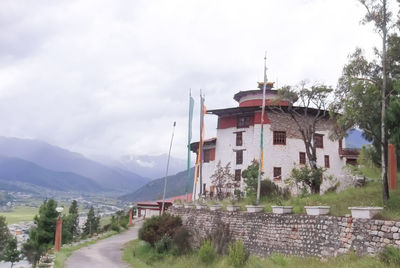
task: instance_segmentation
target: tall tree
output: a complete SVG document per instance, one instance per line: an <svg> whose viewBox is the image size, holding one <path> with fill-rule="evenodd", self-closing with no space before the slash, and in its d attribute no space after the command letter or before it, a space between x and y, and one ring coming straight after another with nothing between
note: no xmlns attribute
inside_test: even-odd
<svg viewBox="0 0 400 268"><path fill-rule="evenodd" d="M72 241L74 237L78 235L79 220L78 211L78 205L76 200L73 200L70 207L69 208L69 214L63 216L63 223L62 228L63 226L62 237L62 242L64 243L68 243Z"/></svg>
<svg viewBox="0 0 400 268"><path fill-rule="evenodd" d="M49 249L54 245L55 232L56 228L56 221L58 217L58 212L56 211L57 203L55 200L51 199L49 200L45 200L39 209L39 214L34 217L34 222L37 226L30 230L29 237L28 241L23 245L23 252L34 267L39 260L41 255L42 255Z"/></svg>
<svg viewBox="0 0 400 268"><path fill-rule="evenodd" d="M230 162L228 162L224 168L221 164L220 160L217 164L214 174L211 175L211 182L214 187L215 185L215 187L217 194L217 198L221 200L224 198L224 189L229 189L236 184L234 180L234 176L235 175L231 174L230 167Z"/></svg>
<svg viewBox="0 0 400 268"><path fill-rule="evenodd" d="M11 235L9 230L7 226L6 219L4 216L0 216L0 256L1 256L3 251L4 251L7 241L11 238Z"/></svg>
<svg viewBox="0 0 400 268"><path fill-rule="evenodd" d="M13 267L14 263L15 263L23 259L21 255L21 251L17 249L17 240L15 237L10 239L7 242L6 247L0 259L6 262L10 262L11 264L11 268Z"/></svg>
<svg viewBox="0 0 400 268"><path fill-rule="evenodd" d="M98 231L100 220L100 218L96 215L95 214L93 206L91 206L87 215L87 219L84 226L83 231L85 234L90 235Z"/></svg>
<svg viewBox="0 0 400 268"><path fill-rule="evenodd" d="M385 121L387 102L388 104L387 89L387 82L388 78L387 65L387 37L388 33L391 14L388 10L387 5L387 0L360 0L367 10L367 13L363 21L366 23L373 22L375 26L376 30L378 30L381 36L382 46L382 53L381 51L382 59L381 58L382 66L382 77L381 100L381 175L383 187L382 197L385 204L389 198L388 180L387 171L387 148L388 142L387 142Z"/></svg>
<svg viewBox="0 0 400 268"><path fill-rule="evenodd" d="M276 112L285 113L289 114L290 118L294 121L301 135L301 137L305 146L306 155L308 159L308 164L313 171L317 171L317 149L318 144L315 137L316 131L319 125L329 119L328 102L328 98L333 89L325 85L319 84L315 84L309 87L304 80L297 87L285 86L279 89L278 92L281 98L280 98L277 106L271 106L272 110ZM310 187L312 193L319 193L322 180L323 179L320 178L311 180ZM290 105L281 105L281 100L288 100ZM298 106L293 105L298 103Z"/></svg>
<svg viewBox="0 0 400 268"><path fill-rule="evenodd" d="M335 106L337 111L343 112L342 116L339 115L338 125L343 130L356 126L360 127L364 132L366 137L373 142L376 149L380 152L381 176L382 184L383 188L382 195L383 202L386 203L389 198L388 180L387 173L387 156L388 134L386 114L387 108L393 89L393 79L399 75L399 38L395 35L389 35L389 30L392 29L391 20L391 13L388 7L388 0L359 0L362 5L366 8L366 14L361 23L373 23L376 30L381 38L382 47L381 50L375 49L375 59L369 62L360 49L356 49L356 52L350 56L350 62L344 67L342 76L339 80L339 85L336 92L338 97ZM380 110L380 114L375 112Z"/></svg>

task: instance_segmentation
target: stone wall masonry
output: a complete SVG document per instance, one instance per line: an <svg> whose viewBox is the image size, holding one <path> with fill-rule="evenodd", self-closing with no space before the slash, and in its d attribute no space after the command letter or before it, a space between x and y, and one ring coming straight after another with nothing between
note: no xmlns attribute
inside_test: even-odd
<svg viewBox="0 0 400 268"><path fill-rule="evenodd" d="M194 244L198 244L200 238L206 238L216 230L220 224L228 224L232 239L242 240L246 248L250 253L262 256L267 256L273 253L280 253L289 255L326 257L341 254L353 250L361 255L374 255L380 251L387 245L392 245L400 247L400 222L369 219L358 219L350 217L324 216L315 216L296 214L281 215L268 213L249 213L244 211L236 212L189 209L179 209L171 207L168 212L181 217L184 224L192 234Z"/></svg>

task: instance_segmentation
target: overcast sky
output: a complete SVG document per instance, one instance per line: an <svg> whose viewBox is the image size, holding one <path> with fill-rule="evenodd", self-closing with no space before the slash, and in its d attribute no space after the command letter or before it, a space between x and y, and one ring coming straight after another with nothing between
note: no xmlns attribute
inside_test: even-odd
<svg viewBox="0 0 400 268"><path fill-rule="evenodd" d="M315 80L334 86L349 55L358 46L369 50L380 42L377 36L368 26L359 25L365 9L355 0L205 1L181 0L156 1L112 0L25 1L1 0L0 8L0 135L7 136L39 139L92 157L102 155L117 157L127 153L156 155L168 152L173 120L177 125L172 153L175 157L186 158L188 92L190 87L196 100L194 140L198 138L198 97L200 87L205 92L207 109L232 107L238 105L232 98L237 91L256 88L256 82L263 79L263 52L267 50L268 78L280 86L287 84L293 85L304 79ZM207 116L207 138L215 135L216 121L214 116Z"/></svg>

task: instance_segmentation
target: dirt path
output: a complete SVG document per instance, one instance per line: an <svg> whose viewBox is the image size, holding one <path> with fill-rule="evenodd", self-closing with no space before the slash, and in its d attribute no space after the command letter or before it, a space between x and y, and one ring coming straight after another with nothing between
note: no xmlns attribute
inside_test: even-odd
<svg viewBox="0 0 400 268"><path fill-rule="evenodd" d="M67 259L65 267L70 268L123 268L130 267L129 265L122 261L123 249L123 245L127 242L137 238L138 236L138 230L143 222L141 221L135 223L134 227L131 227L129 230L117 235L107 238L87 247L85 247L76 251Z"/></svg>

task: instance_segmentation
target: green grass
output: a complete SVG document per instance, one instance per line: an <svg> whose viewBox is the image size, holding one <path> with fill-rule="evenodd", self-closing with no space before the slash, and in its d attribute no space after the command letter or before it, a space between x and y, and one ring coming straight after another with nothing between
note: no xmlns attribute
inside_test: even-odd
<svg viewBox="0 0 400 268"><path fill-rule="evenodd" d="M106 225L111 223L111 216L108 216L104 217L100 219L100 229L101 229Z"/></svg>
<svg viewBox="0 0 400 268"><path fill-rule="evenodd" d="M190 267L203 268L207 267L226 268L231 267L228 263L227 256L220 256L209 266L202 263L199 258L196 251L186 255L179 256L175 256L171 254L157 254L149 245L142 241L138 240L133 240L127 244L124 250L123 260L130 264L131 267L140 268L166 267L173 268L183 268ZM244 267L247 268L279 267L298 268L329 268L346 267L351 268L362 267L371 268L396 267L386 265L377 258L366 256L357 256L354 252L334 258L330 258L325 260L320 260L319 258L309 257L304 258L300 257L285 256L278 254L273 255L268 258L263 258L251 255Z"/></svg>
<svg viewBox="0 0 400 268"><path fill-rule="evenodd" d="M73 252L80 249L81 248L94 244L101 240L109 237L113 235L118 234L117 232L109 232L111 233L105 235L98 239L86 242L75 246L67 247L62 247L60 251L55 254L55 257L54 268L63 268L65 263L65 262L69 256L71 256Z"/></svg>
<svg viewBox="0 0 400 268"><path fill-rule="evenodd" d="M293 197L287 200L272 200L266 197L261 198L260 205L264 206L264 212L272 212L271 205L282 205L293 206L293 212L305 214L304 206L321 205L328 205L331 207L330 212L331 215L340 216L344 216L347 214L351 214L347 207L358 206L376 206L385 207L381 214L382 219L395 220L400 220L400 173L398 173L398 186L396 190L390 191L390 198L386 207L383 205L382 196L382 184L379 178L380 172L378 168L362 168L361 171L365 176L374 179L364 187L352 188L347 189L339 193L332 192L321 195L308 195L304 197ZM246 210L245 206L251 204L251 199L244 199L237 203L241 206L241 210ZM225 206L230 202L224 199L221 203Z"/></svg>
<svg viewBox="0 0 400 268"><path fill-rule="evenodd" d="M12 224L21 222L26 221L33 221L34 216L38 213L38 208L23 206L18 206L13 209L13 211L9 212L0 212L0 216L5 216L8 224Z"/></svg>

